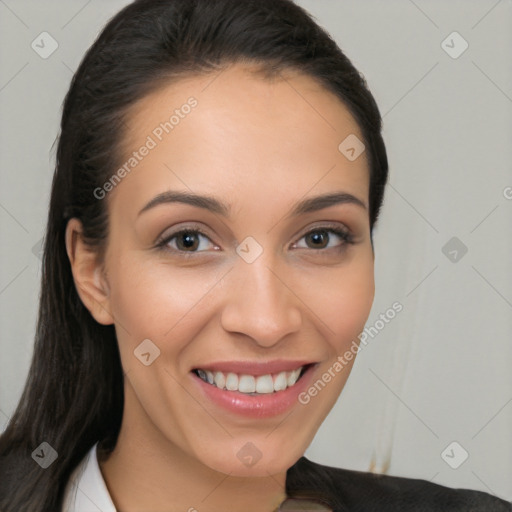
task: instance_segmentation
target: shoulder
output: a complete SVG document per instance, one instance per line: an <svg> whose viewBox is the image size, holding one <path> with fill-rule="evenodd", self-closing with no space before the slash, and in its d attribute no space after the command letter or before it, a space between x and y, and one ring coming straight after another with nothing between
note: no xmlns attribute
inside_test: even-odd
<svg viewBox="0 0 512 512"><path fill-rule="evenodd" d="M303 456L288 472L287 487L288 492L309 490L318 496L329 496L336 507L336 512L373 512L407 512L428 512L432 511L455 512L512 512L512 503L483 492L464 489L453 489L424 480L369 473L326 466L310 461Z"/></svg>
<svg viewBox="0 0 512 512"><path fill-rule="evenodd" d="M62 512L88 512L92 510L100 510L103 512L116 512L115 508L100 469L98 459L98 454L100 450L97 443L91 447L89 451L72 473L67 483L64 495Z"/></svg>

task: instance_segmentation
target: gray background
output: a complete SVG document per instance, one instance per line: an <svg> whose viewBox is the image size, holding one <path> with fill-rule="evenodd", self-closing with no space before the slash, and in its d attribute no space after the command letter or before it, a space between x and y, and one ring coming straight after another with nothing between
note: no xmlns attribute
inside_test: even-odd
<svg viewBox="0 0 512 512"><path fill-rule="evenodd" d="M426 479L449 486L480 489L512 500L512 271L512 158L512 2L508 0L451 1L431 0L304 0L300 1L332 35L366 78L383 114L390 167L390 181L381 218L375 234L377 294L368 323L369 327L397 300L404 309L361 350L348 385L305 455L322 463L367 471L374 460L374 469L392 474ZM0 431L4 428L21 394L32 351L40 277L38 245L44 230L54 158L51 148L57 134L61 104L75 68L107 19L128 1L56 1L0 0L0 145L0 230L1 234L0 297ZM58 42L58 49L44 60L30 46L44 30ZM459 53L464 41L449 35L456 30L470 46L455 59L444 50ZM455 236L456 245L443 248ZM464 450L470 455L462 464Z"/></svg>

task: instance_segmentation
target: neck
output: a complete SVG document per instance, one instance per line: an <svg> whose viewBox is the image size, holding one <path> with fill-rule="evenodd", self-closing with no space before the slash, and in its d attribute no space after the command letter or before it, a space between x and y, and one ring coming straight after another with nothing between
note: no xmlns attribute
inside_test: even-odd
<svg viewBox="0 0 512 512"><path fill-rule="evenodd" d="M122 424L115 448L106 460L99 460L99 465L113 502L118 512L138 512L142 510L150 510L156 512L236 512L242 510L249 512L275 512L286 497L285 489L286 473L261 477L236 477L227 475L214 470L188 454L162 435L146 415L134 394L131 385L126 385L125 390L125 406Z"/></svg>

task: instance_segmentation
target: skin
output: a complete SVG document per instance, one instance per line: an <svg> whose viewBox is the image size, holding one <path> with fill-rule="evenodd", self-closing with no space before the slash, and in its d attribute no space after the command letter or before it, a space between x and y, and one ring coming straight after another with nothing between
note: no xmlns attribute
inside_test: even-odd
<svg viewBox="0 0 512 512"><path fill-rule="evenodd" d="M247 65L236 64L217 75L195 76L169 84L141 100L131 111L123 147L128 155L144 143L153 130L192 95L199 103L103 200L108 202L110 232L102 259L82 241L80 221L72 219L67 226L66 243L78 294L98 323L115 325L125 377L125 406L121 431L114 452L99 465L115 505L120 512L196 510L200 512L275 510L285 497L286 470L302 456L345 385L354 360L306 405L298 403L287 413L264 419L248 419L221 409L198 394L189 370L214 361L312 360L318 363L312 383L324 374L364 328L374 296L373 256L368 215L369 171L365 152L352 163L337 148L350 133L363 138L356 122L338 98L304 75L289 72L274 80L265 79ZM154 197L168 189L207 194L227 203L231 210L229 218L188 204L172 203L159 205L139 215L139 211ZM365 205L345 203L297 216L288 216L294 205L302 199L336 191L352 194ZM155 248L160 237L191 225L202 230L194 256L184 259L185 250L175 237L164 250ZM325 225L348 229L354 239L350 244L331 232L318 249L306 234ZM263 247L263 253L249 265L234 250L249 235ZM160 356L146 367L133 353L144 339L149 339L160 349ZM241 463L236 454L249 441L261 451L261 459L250 468Z"/></svg>

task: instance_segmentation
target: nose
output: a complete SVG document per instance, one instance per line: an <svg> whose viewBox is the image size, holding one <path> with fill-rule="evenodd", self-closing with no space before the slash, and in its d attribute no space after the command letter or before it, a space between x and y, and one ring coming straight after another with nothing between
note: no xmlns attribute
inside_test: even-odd
<svg viewBox="0 0 512 512"><path fill-rule="evenodd" d="M237 261L228 281L226 291L227 299L221 315L222 326L227 332L238 333L248 336L261 347L271 347L277 344L284 337L298 331L302 323L302 316L300 308L300 301L294 293L293 288L286 281L287 274L284 270L279 271L270 259L262 255L252 263L248 263L241 259Z"/></svg>

